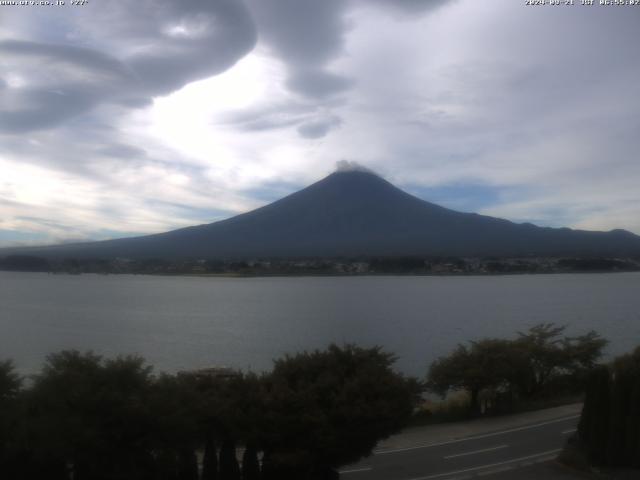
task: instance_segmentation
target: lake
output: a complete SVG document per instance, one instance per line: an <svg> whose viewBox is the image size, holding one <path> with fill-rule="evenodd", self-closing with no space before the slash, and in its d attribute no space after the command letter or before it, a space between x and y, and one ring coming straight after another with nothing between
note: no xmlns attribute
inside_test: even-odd
<svg viewBox="0 0 640 480"><path fill-rule="evenodd" d="M509 337L541 321L567 325L569 334L579 334L594 329L610 340L608 354L627 352L640 343L640 273L483 276L262 277L258 278L184 277L120 275L60 275L0 272L0 358L13 358L21 373L35 373L48 353L72 348L108 355L138 353L160 370L171 371L217 365L259 371L270 367L273 358L305 349L322 348L331 342L353 342L363 346L380 345L398 355L397 368L406 373L423 376L430 361L450 351L457 343L489 336Z"/></svg>

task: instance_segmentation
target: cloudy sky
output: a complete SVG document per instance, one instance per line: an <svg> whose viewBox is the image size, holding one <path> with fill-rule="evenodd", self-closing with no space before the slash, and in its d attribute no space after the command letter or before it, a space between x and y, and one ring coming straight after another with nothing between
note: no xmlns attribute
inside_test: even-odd
<svg viewBox="0 0 640 480"><path fill-rule="evenodd" d="M640 233L640 6L551 6L525 6L524 0L95 0L76 7L68 0L64 6L0 5L0 246L128 236L214 221L263 205L327 175L341 159L361 163L419 197L453 208L545 225L607 230L620 227Z"/></svg>

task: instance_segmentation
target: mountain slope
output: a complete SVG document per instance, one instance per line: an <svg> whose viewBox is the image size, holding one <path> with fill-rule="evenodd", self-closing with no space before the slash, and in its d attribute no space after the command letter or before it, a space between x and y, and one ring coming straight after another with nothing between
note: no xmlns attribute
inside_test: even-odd
<svg viewBox="0 0 640 480"><path fill-rule="evenodd" d="M51 257L104 258L120 257L139 258L307 257L425 255L503 256L514 255L615 255L640 254L640 237L625 231L596 232L538 227L530 224L516 224L502 219L453 211L422 200L406 193L374 174L360 171L335 172L313 185L266 206L216 223L185 228L164 233L140 237L62 246L22 249L21 253Z"/></svg>

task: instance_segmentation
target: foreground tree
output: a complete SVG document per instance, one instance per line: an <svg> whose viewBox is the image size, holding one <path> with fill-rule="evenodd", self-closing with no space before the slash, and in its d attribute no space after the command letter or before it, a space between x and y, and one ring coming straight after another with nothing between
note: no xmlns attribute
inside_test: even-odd
<svg viewBox="0 0 640 480"><path fill-rule="evenodd" d="M202 464L202 474L201 476L202 480L218 480L218 469L217 446L214 436L211 432L205 435L205 440Z"/></svg>
<svg viewBox="0 0 640 480"><path fill-rule="evenodd" d="M220 480L240 480L241 477L239 464L236 457L236 444L229 436L222 444L220 451L220 472L219 476Z"/></svg>
<svg viewBox="0 0 640 480"><path fill-rule="evenodd" d="M578 437L585 449L590 461L594 464L599 465L640 468L640 346L634 352L617 358L610 367L600 367L590 375L587 393L578 429Z"/></svg>
<svg viewBox="0 0 640 480"><path fill-rule="evenodd" d="M69 468L73 479L89 478L97 480L111 478L148 478L150 469L151 431L152 418L149 414L148 399L150 380L150 370L139 357L126 357L105 361L99 356L71 351L66 351L48 357L42 372L36 377L29 396L31 442L33 446L33 463L38 470L40 464L57 464ZM37 470L31 477L38 478Z"/></svg>
<svg viewBox="0 0 640 480"><path fill-rule="evenodd" d="M482 413L482 397L488 397L485 403L496 402L497 398L507 397L510 406L517 397L531 398L567 389L579 391L583 388L587 374L596 364L607 342L593 331L578 337L562 337L565 327L546 322L533 327L514 340L490 339L469 342L469 346L459 345L450 355L439 358L431 364L427 377L428 389L443 396L451 391L462 390L468 392L470 399L470 414Z"/></svg>
<svg viewBox="0 0 640 480"><path fill-rule="evenodd" d="M331 345L327 350L288 356L276 362L272 373L265 378L266 408L265 428L262 443L264 451L264 479L321 479L338 478L334 469L369 455L378 441L401 429L409 420L420 391L417 381L405 378L392 370L394 357L378 348L364 349L349 345L342 347Z"/></svg>
<svg viewBox="0 0 640 480"><path fill-rule="evenodd" d="M608 367L604 366L600 366L592 371L589 375L587 382L585 401L583 405L583 409L578 428L579 435L584 442L588 449L587 453L593 463L603 464L606 458L609 424L610 405L611 401L610 388L610 373Z"/></svg>
<svg viewBox="0 0 640 480"><path fill-rule="evenodd" d="M601 357L607 341L594 331L590 331L584 335L573 337L562 336L566 330L566 326L557 326L552 323L542 323L531 328L525 333L519 333L519 337L514 343L515 347L521 349L528 360L526 368L519 376L518 386L522 395L530 397L545 391L555 378L562 377L569 378L578 382L583 382L586 378L587 373L593 368Z"/></svg>
<svg viewBox="0 0 640 480"><path fill-rule="evenodd" d="M518 375L526 361L521 350L515 347L511 341L496 339L485 339L480 341L470 342L470 346L460 345L449 355L433 362L429 369L427 385L430 390L444 396L450 391L462 389L469 393L470 401L470 413L475 415L481 413L481 406L480 395L483 390L497 391L501 389L510 392Z"/></svg>
<svg viewBox="0 0 640 480"><path fill-rule="evenodd" d="M22 384L22 378L15 372L15 368L12 361L7 360L5 361L0 361L0 402L6 402L15 399L19 392Z"/></svg>
<svg viewBox="0 0 640 480"><path fill-rule="evenodd" d="M260 466L258 458L258 454L257 450L254 445L248 444L245 448L243 455L242 464L242 480L259 480L261 476L260 471Z"/></svg>
<svg viewBox="0 0 640 480"><path fill-rule="evenodd" d="M175 478L179 480L197 480L198 474L197 458L194 452L205 443L201 427L202 397L192 376L182 374L174 375L163 374L154 379L150 387L150 392L147 408L153 420L150 426L150 433L153 438L152 445L154 456L161 459L166 466L161 465L155 469L161 478Z"/></svg>
<svg viewBox="0 0 640 480"><path fill-rule="evenodd" d="M201 410L199 414L199 423L205 439L205 448L203 462L203 479L238 480L241 475L239 463L236 457L236 446L244 446L249 453L254 452L262 434L264 411L264 398L261 381L255 374L234 372L232 375L212 376L198 376L196 382L201 400ZM216 446L219 446L219 460L216 456Z"/></svg>
<svg viewBox="0 0 640 480"><path fill-rule="evenodd" d="M272 373L260 377L249 374L217 375L213 372L152 376L151 369L139 357L121 357L110 360L91 353L65 351L49 356L41 371L28 388L23 389L11 363L0 363L0 477L15 480L188 480L326 479L337 478L336 468L370 453L376 442L402 428L410 417L420 391L418 382L395 373L391 368L395 358L377 348L364 349L348 345L284 358L276 362ZM236 446L245 447L241 469L236 458ZM197 452L203 452L202 472L198 471Z"/></svg>
<svg viewBox="0 0 640 480"><path fill-rule="evenodd" d="M16 470L21 467L20 463L17 461L16 454L19 447L16 440L17 439L23 418L19 406L19 397L21 393L22 381L21 377L16 373L13 363L10 361L0 361L0 469L0 477L4 474L8 476L15 475Z"/></svg>

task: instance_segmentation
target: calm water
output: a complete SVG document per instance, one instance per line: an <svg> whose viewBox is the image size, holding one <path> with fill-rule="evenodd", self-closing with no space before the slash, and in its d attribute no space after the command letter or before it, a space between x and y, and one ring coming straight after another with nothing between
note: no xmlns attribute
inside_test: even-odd
<svg viewBox="0 0 640 480"><path fill-rule="evenodd" d="M485 277L385 277L221 278L83 275L79 276L0 272L0 358L13 358L23 373L35 372L47 353L67 348L90 349L102 354L139 353L160 370L170 371L214 365L223 365L256 370L270 368L271 360L287 352L325 346L330 342L355 342L364 346L381 345L400 356L397 367L404 372L423 376L430 361L447 352L459 342L486 336L509 336L538 322L555 322L568 325L568 333L581 333L594 328L610 340L609 353L618 354L640 344L640 273L610 274L497 276Z"/></svg>

